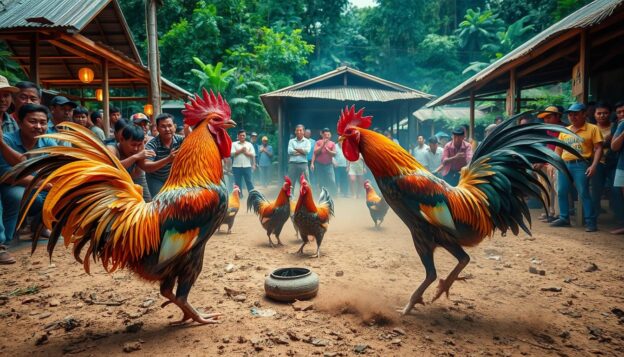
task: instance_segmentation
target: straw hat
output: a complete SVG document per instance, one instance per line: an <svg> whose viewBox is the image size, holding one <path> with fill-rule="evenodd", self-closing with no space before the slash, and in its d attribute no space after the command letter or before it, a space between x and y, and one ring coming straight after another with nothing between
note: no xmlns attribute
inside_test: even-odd
<svg viewBox="0 0 624 357"><path fill-rule="evenodd" d="M7 91L12 93L16 93L19 92L19 88L15 87L10 85L6 77L0 75L0 91Z"/></svg>

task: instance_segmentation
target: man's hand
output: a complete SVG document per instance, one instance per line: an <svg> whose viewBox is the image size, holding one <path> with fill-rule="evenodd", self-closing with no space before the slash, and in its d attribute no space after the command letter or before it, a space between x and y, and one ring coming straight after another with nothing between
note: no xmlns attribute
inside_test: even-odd
<svg viewBox="0 0 624 357"><path fill-rule="evenodd" d="M585 173L588 178L592 177L595 173L596 169L596 166L594 165L590 165L592 166L589 166Z"/></svg>
<svg viewBox="0 0 624 357"><path fill-rule="evenodd" d="M311 171L314 171L315 169L314 163L311 163L310 168Z"/></svg>
<svg viewBox="0 0 624 357"><path fill-rule="evenodd" d="M152 150L145 150L145 149L139 152L140 153L135 154L135 156L137 159L138 160L143 160L149 158L155 157L156 155L154 151Z"/></svg>
<svg viewBox="0 0 624 357"><path fill-rule="evenodd" d="M174 162L173 161L179 152L179 148L175 149L173 149L170 153L168 157L170 162Z"/></svg>

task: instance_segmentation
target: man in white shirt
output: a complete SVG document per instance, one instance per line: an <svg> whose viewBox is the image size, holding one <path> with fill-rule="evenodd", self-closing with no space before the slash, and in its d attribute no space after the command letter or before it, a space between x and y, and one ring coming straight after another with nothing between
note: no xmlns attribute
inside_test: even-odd
<svg viewBox="0 0 624 357"><path fill-rule="evenodd" d="M441 166L441 162L443 150L442 148L438 146L438 141L436 137L432 136L428 141L429 145L426 149L424 156L424 160L420 162L432 173L436 173Z"/></svg>
<svg viewBox="0 0 624 357"><path fill-rule="evenodd" d="M308 154L311 150L311 141L304 137L305 128L301 124L296 126L295 131L295 138L290 139L288 147L288 175L292 182L292 189L295 193L295 187L299 180L301 173L305 175L306 180L309 180L308 159L307 161Z"/></svg>
<svg viewBox="0 0 624 357"><path fill-rule="evenodd" d="M244 180L248 192L254 189L252 178L252 173L256 167L255 158L256 154L253 145L249 142L246 141L246 131L242 128L238 133L238 141L232 143L231 151L232 161L232 172L234 176L234 180L236 185L241 188L240 195L241 199L243 197L242 190L242 181Z"/></svg>
<svg viewBox="0 0 624 357"><path fill-rule="evenodd" d="M425 163L425 156L428 149L428 148L425 144L425 140L423 136L421 134L417 139L417 145L413 150L412 154L416 160L420 163L424 165Z"/></svg>

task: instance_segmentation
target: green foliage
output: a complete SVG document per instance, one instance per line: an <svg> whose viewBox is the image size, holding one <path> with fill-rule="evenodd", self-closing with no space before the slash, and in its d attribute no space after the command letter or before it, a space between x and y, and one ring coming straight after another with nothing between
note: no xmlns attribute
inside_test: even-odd
<svg viewBox="0 0 624 357"><path fill-rule="evenodd" d="M23 73L18 63L14 61L10 58L13 54L9 50L8 51L3 43L0 47L0 75L6 77L9 83L13 84L20 81L23 76Z"/></svg>
<svg viewBox="0 0 624 357"><path fill-rule="evenodd" d="M263 27L259 30L258 43L253 45L253 50L256 55L258 63L258 70L268 73L289 73L296 76L308 62L307 56L314 51L314 46L309 44L302 39L301 34L301 30L293 30L290 34L283 32L277 32L267 27Z"/></svg>
<svg viewBox="0 0 624 357"><path fill-rule="evenodd" d="M459 39L459 43L460 47L466 49L469 53L468 58L475 58L483 44L488 42L495 38L495 33L502 27L503 22L490 10L481 11L478 7L477 10L468 9L464 17L464 20L460 23L456 33Z"/></svg>
<svg viewBox="0 0 624 357"><path fill-rule="evenodd" d="M530 20L530 16L526 16L508 26L506 30L497 32L495 38L499 41L495 41L483 45L481 49L488 56L494 60L502 57L523 43L528 39L528 35L533 33L536 28L532 25L524 25Z"/></svg>

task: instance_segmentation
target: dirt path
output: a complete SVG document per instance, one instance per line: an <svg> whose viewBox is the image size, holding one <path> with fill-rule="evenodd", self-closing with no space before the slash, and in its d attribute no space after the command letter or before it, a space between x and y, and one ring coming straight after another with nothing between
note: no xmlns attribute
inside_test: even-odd
<svg viewBox="0 0 624 357"><path fill-rule="evenodd" d="M324 241L320 260L294 255L299 243L289 222L283 234L284 248L271 249L256 217L246 212L240 212L231 235L217 234L208 242L203 272L190 295L190 302L204 311L218 311L225 314L222 325L169 327L168 323L181 317L179 310L172 306L162 309L157 286L142 282L127 272L108 274L96 263L92 263L92 277L88 275L60 244L50 266L43 245L30 258L28 246L15 252L19 263L0 269L1 293L11 297L0 299L0 354L9 356L77 354L84 355L123 355L125 349L141 349L136 354L189 356L202 355L331 356L363 354L387 356L454 355L624 355L624 239L604 233L587 234L576 228L551 229L541 222L534 223L534 236L504 237L498 235L469 250L472 260L464 272L472 279L454 284L449 299L444 298L425 306L418 305L412 315L401 318L395 309L402 307L425 275L406 227L390 212L381 230L374 230L363 200L337 200L337 214ZM295 311L291 305L271 302L263 297L263 279L274 268L293 265L310 267L320 275L321 286L313 311ZM444 277L456 263L449 254L441 250L435 254L439 277ZM245 292L246 300L238 303L224 293L225 287ZM276 312L268 317L252 316L251 308ZM230 263L236 265L236 271L226 273L224 267ZM545 271L545 275L530 273L529 266ZM435 292L433 285L424 297L427 302ZM594 263L598 270L585 272Z"/></svg>

